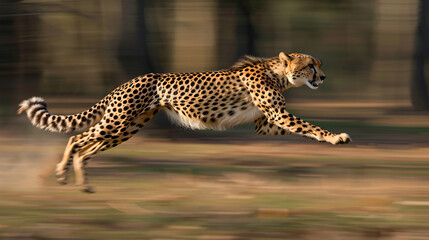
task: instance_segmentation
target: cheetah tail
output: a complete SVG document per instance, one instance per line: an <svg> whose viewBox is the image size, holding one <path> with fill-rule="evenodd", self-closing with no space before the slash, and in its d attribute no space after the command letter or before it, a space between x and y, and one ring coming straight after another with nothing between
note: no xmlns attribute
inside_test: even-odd
<svg viewBox="0 0 429 240"><path fill-rule="evenodd" d="M81 131L87 129L99 121L104 114L104 110L107 104L110 99L110 94L86 111L73 115L53 115L49 113L47 109L47 105L44 99L40 97L33 97L23 101L19 105L19 109L17 110L17 114L20 114L26 111L27 116L32 124L33 125L41 129L48 130L54 132L60 132Z"/></svg>

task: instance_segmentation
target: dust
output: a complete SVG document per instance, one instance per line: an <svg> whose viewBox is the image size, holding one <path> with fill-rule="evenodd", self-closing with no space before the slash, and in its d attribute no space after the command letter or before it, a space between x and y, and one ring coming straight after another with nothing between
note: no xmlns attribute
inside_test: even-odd
<svg viewBox="0 0 429 240"><path fill-rule="evenodd" d="M1 144L0 149L0 190L15 191L37 191L41 189L48 180L54 179L53 174L56 164L60 159L62 153L61 146L62 141L48 141L35 138L33 139L24 140L12 139L14 140L5 142L0 139Z"/></svg>

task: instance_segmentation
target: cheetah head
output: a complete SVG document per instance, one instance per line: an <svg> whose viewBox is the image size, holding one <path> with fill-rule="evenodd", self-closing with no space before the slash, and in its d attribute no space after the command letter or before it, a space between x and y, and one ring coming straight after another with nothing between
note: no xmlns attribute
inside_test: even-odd
<svg viewBox="0 0 429 240"><path fill-rule="evenodd" d="M307 85L310 89L317 89L326 77L324 73L321 69L321 61L309 55L297 53L287 54L287 55L282 52L279 55L280 62L284 68L284 73L288 80L294 87L298 87L303 85Z"/></svg>

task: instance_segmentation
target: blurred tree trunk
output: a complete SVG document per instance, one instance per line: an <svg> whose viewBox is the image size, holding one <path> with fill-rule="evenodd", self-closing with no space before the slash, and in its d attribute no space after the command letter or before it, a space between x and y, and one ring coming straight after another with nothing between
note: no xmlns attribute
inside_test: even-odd
<svg viewBox="0 0 429 240"><path fill-rule="evenodd" d="M146 19L145 9L151 7L153 3L152 1L122 1L123 16L122 23L122 30L118 47L118 59L122 66L128 77L132 78L147 73L156 72L152 60L149 47L150 35Z"/></svg>
<svg viewBox="0 0 429 240"><path fill-rule="evenodd" d="M416 42L414 51L413 64L413 68L411 86L411 100L414 108L418 110L429 110L429 106L428 91L427 85L425 81L424 60L427 53L427 46L428 40L427 33L428 27L427 18L429 14L428 8L429 4L428 0L419 0L419 15L417 28L416 35Z"/></svg>
<svg viewBox="0 0 429 240"><path fill-rule="evenodd" d="M1 17L0 26L1 31L0 42L0 87L2 92L0 95L0 117L8 111L12 105L15 109L15 107L12 101L16 100L11 97L13 93L13 85L18 79L16 72L18 71L19 55L19 34L17 24L18 17L9 14L18 12L18 1L7 1L8 7L5 3L0 10Z"/></svg>
<svg viewBox="0 0 429 240"><path fill-rule="evenodd" d="M1 2L0 13L0 28L1 32L0 39L0 88L2 92L0 95L0 116L8 114L15 115L16 107L17 103L37 92L40 79L40 65L38 59L38 47L34 36L37 36L39 29L39 16L32 14L35 10L22 4L17 0L6 0ZM0 118L0 122L5 119Z"/></svg>
<svg viewBox="0 0 429 240"><path fill-rule="evenodd" d="M253 25L252 16L254 12L253 6L251 1L238 0L237 2L240 19L237 28L237 39L238 43L236 44L238 52L238 55L250 54L251 55L256 55L255 48L255 41L257 37L255 29Z"/></svg>
<svg viewBox="0 0 429 240"><path fill-rule="evenodd" d="M236 34L237 40L236 47L237 45L237 52L239 56L247 54L258 56L258 50L256 44L258 40L258 30L257 19L257 13L266 6L267 3L265 1L253 0L236 0L238 19Z"/></svg>

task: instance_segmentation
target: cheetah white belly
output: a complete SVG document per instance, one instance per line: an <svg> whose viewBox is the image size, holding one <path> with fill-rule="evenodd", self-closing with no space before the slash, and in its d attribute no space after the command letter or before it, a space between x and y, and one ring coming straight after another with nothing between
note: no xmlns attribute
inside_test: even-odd
<svg viewBox="0 0 429 240"><path fill-rule="evenodd" d="M264 114L256 107L252 105L248 105L246 110L234 110L235 113L233 115L225 114L222 118L218 119L214 123L210 121L204 122L200 119L190 118L174 110L169 109L165 109L167 114L172 121L177 124L186 127L193 129L207 129L224 130L230 127L245 123L251 122L260 117Z"/></svg>

